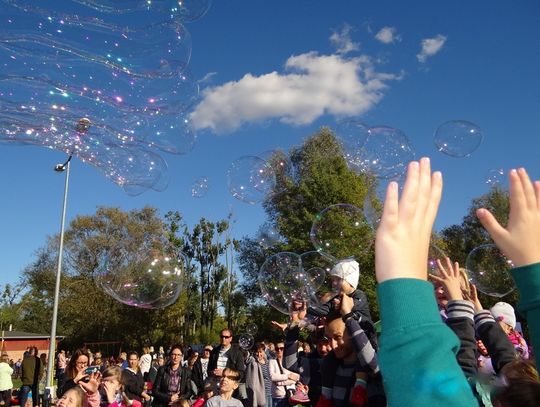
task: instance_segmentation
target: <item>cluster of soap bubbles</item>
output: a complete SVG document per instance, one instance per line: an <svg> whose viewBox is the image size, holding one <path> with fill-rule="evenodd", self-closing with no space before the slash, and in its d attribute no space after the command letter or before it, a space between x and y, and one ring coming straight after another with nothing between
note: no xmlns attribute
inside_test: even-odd
<svg viewBox="0 0 540 407"><path fill-rule="evenodd" d="M211 0L178 1L168 0L141 1L73 0L46 4L37 0L0 0L0 57L4 63L0 79L0 143L11 145L39 145L76 155L83 161L96 167L108 178L120 186L130 195L137 195L149 189L162 191L168 186L167 164L160 153L184 154L192 150L196 136L188 120L189 112L197 101L199 91L197 82L191 79L187 70L191 54L191 37L183 22L200 18L210 8Z"/></svg>
<svg viewBox="0 0 540 407"><path fill-rule="evenodd" d="M135 249L131 246L129 250L121 244L114 246L100 257L95 277L96 283L109 295L118 301L127 305L147 309L157 309L166 307L177 301L182 288L182 280L187 263L186 256L166 241L155 240L141 243Z"/></svg>
<svg viewBox="0 0 540 407"><path fill-rule="evenodd" d="M240 347L246 350L250 349L254 346L255 342L254 335L257 333L258 329L257 325L253 323L250 323L246 325L245 329L245 333L240 334L238 338L238 342Z"/></svg>
<svg viewBox="0 0 540 407"><path fill-rule="evenodd" d="M271 193L278 193L286 178L292 178L293 174L293 167L287 155L281 150L271 150L262 153L256 156L243 156L238 158L231 163L227 172L227 184L229 192L237 199L246 203L255 204L262 201Z"/></svg>
<svg viewBox="0 0 540 407"><path fill-rule="evenodd" d="M337 276L332 276L330 272L336 263L335 259L315 251L300 255L290 252L281 252L269 257L259 269L258 280L263 297L272 307L285 314L289 314L294 304L298 302L312 306L318 306L338 294L341 287L341 279Z"/></svg>

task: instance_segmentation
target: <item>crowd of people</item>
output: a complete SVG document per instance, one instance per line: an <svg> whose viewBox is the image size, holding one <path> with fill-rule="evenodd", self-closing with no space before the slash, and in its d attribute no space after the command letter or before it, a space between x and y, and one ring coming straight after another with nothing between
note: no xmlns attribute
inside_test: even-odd
<svg viewBox="0 0 540 407"><path fill-rule="evenodd" d="M533 352L540 346L540 182L532 183L524 169L510 171L510 212L507 227L502 227L487 209L480 209L476 215L498 246L515 264L512 274L521 295L519 311L528 321L530 344L518 328L515 310L509 303L500 302L484 310L474 286L456 263L447 258L438 260L438 272L428 277L427 258L431 233L442 191L442 175L431 171L429 160L425 159L409 164L407 178L401 197L395 182L389 185L375 244L377 288L382 330L379 337L372 320L366 295L357 287L360 277L358 263L351 259L340 261L331 272L340 284L340 292L318 307L309 307L301 299L291 300L289 320L284 324L274 322L283 332L283 340L276 343L258 342L248 351L235 343L233 331L229 328L221 330L217 347L209 344L197 349L174 343L167 351L144 348L140 355L134 351L120 355L118 359L105 358L98 352L92 355L87 349L79 349L67 356L63 350L57 354L56 367L58 407L127 407L210 406L281 407L290 405L375 407L392 406L488 406L499 407L540 406L540 382ZM25 386L34 393L36 382L25 382L25 375L35 378L42 365L33 350L22 362L23 385L20 400L24 406ZM3 361L0 365L1 404L6 405L4 370ZM300 342L301 330L309 331L309 341ZM34 407L40 404L34 397Z"/></svg>

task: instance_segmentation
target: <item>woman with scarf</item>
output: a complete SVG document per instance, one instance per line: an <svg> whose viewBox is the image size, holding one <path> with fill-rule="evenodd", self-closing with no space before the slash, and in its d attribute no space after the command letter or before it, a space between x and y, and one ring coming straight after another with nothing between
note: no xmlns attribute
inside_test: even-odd
<svg viewBox="0 0 540 407"><path fill-rule="evenodd" d="M153 389L152 388L154 399L152 405L154 407L167 407L171 404L179 403L180 398L189 400L192 395L191 380L191 371L186 367L182 367L183 348L181 344L176 344L171 347L169 362L158 369Z"/></svg>

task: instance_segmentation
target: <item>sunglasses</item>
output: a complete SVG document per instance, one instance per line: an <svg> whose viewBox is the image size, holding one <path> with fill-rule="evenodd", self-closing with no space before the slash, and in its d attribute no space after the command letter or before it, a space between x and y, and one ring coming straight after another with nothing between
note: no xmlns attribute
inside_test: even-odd
<svg viewBox="0 0 540 407"><path fill-rule="evenodd" d="M277 350L284 350L284 347L277 347Z"/></svg>
<svg viewBox="0 0 540 407"><path fill-rule="evenodd" d="M231 336L221 335L220 338L225 339L231 338Z"/></svg>
<svg viewBox="0 0 540 407"><path fill-rule="evenodd" d="M210 352L213 350L209 349L204 349L205 352Z"/></svg>

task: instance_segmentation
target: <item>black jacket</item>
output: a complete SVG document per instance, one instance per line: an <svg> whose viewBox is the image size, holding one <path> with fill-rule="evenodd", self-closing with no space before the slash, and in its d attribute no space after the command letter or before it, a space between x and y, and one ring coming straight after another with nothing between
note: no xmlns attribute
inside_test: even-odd
<svg viewBox="0 0 540 407"><path fill-rule="evenodd" d="M226 352L227 360L226 367L236 370L240 373L240 382L243 383L245 382L245 366L244 357L241 350L239 349L237 345L231 345L230 349ZM222 349L222 345L219 345L212 350L209 360L208 366L208 370L209 376L213 376L212 375L213 370L217 368L217 363L220 351Z"/></svg>
<svg viewBox="0 0 540 407"><path fill-rule="evenodd" d="M192 372L192 380L195 384L197 386L197 390L199 394L203 391L204 386L203 371L201 360L200 356L193 365ZM208 368L208 376L211 376L210 371ZM208 367L210 365L207 365L207 369Z"/></svg>
<svg viewBox="0 0 540 407"><path fill-rule="evenodd" d="M171 400L171 396L168 391L170 379L170 364L166 364L166 365L159 367L152 391L153 398L152 407L168 407L169 403ZM192 395L191 382L191 371L186 367L180 366L180 381L179 388L180 396L185 399L190 399Z"/></svg>
<svg viewBox="0 0 540 407"><path fill-rule="evenodd" d="M136 373L128 369L122 370L122 379L124 386L124 390L127 396L130 400L134 400L141 401L142 399L141 395L144 389L144 379L140 371Z"/></svg>

